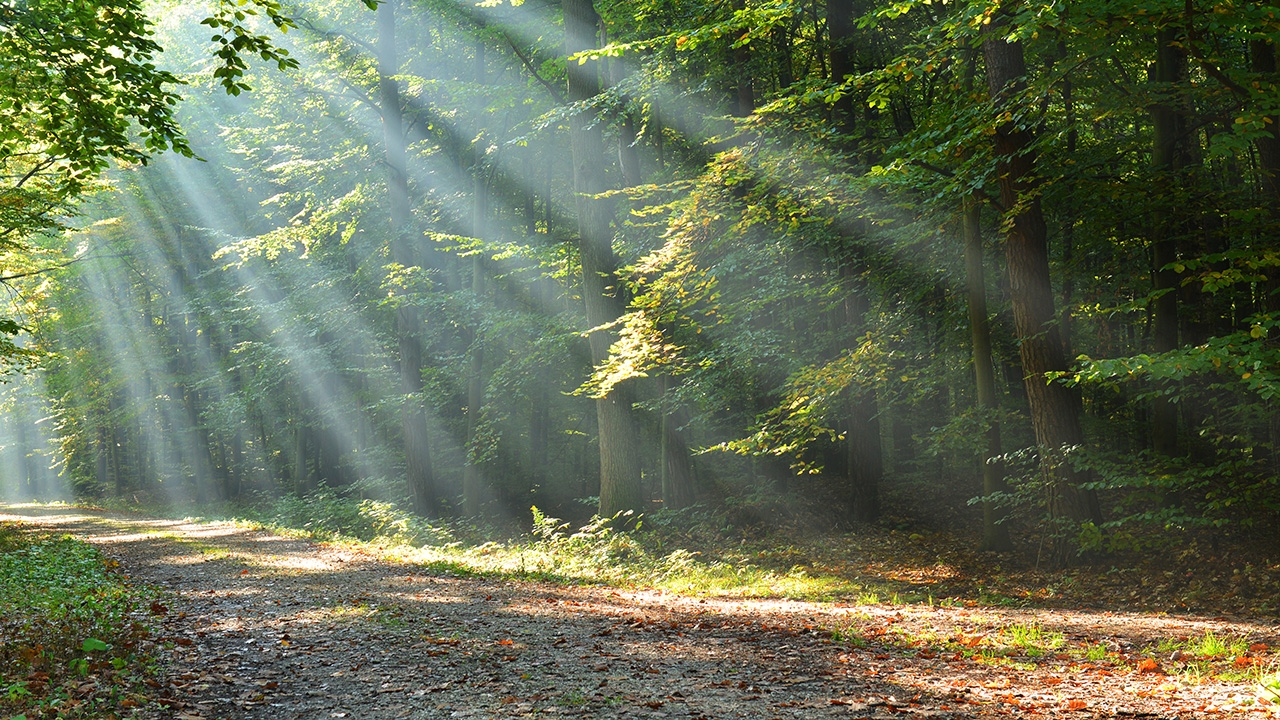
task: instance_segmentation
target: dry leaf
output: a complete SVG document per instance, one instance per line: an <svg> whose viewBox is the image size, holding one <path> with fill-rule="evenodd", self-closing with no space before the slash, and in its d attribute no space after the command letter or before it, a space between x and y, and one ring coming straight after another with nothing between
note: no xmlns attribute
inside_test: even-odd
<svg viewBox="0 0 1280 720"><path fill-rule="evenodd" d="M1140 673L1159 674L1163 674L1164 672L1159 663L1155 660L1151 658L1145 658L1139 662L1136 669Z"/></svg>

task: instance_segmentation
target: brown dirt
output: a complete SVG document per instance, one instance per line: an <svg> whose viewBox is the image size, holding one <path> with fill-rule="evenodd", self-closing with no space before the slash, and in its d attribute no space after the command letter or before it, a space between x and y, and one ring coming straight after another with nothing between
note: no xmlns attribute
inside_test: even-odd
<svg viewBox="0 0 1280 720"><path fill-rule="evenodd" d="M1127 718L1280 717L1277 707L1256 703L1253 686L1180 671L1184 664L1143 651L1164 638L1202 636L1206 631L1277 647L1280 628L1266 622L1113 612L873 605L680 597L656 591L580 587L451 576L338 548L223 524L148 519L53 507L0 507L0 520L17 520L83 536L119 562L123 572L168 594L168 612L159 618L167 680L158 696L172 698L160 718L504 718L574 716L597 718L866 718L1123 717ZM1019 623L1065 634L1068 653L981 663L954 652L955 642L974 645ZM1106 661L1085 662L1078 649L1102 642L1112 651ZM1244 662L1276 666L1272 651L1257 650Z"/></svg>

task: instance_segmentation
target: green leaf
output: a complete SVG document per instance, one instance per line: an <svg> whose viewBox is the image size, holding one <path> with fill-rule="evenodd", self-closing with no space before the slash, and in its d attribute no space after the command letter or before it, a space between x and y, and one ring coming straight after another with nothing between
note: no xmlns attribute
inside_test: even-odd
<svg viewBox="0 0 1280 720"><path fill-rule="evenodd" d="M83 644L81 649L86 652L103 651L109 649L109 644L95 638L89 638L84 640Z"/></svg>

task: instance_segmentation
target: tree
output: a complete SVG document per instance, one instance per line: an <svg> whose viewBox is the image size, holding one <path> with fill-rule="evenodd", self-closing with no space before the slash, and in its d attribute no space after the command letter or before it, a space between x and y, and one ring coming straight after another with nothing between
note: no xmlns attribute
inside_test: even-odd
<svg viewBox="0 0 1280 720"><path fill-rule="evenodd" d="M602 129L592 116L589 104L601 90L596 61L578 62L576 54L596 49L600 21L591 0L563 0L565 45L568 56L568 101L580 104L569 120L573 163L573 186L578 219L579 255L582 268L582 292L586 310L592 361L598 365L609 359L610 334L606 327L621 318L626 303L617 274L618 261L612 247L612 201L600 196L608 189L603 172L605 156ZM606 517L642 507L637 432L630 386L618 383L596 401L600 466L600 515Z"/></svg>
<svg viewBox="0 0 1280 720"><path fill-rule="evenodd" d="M1034 138L1019 100L1027 72L1021 42L1010 37L1012 6L996 6L991 23L985 27L983 44L988 86L998 117L994 139L1001 203L1009 214L1005 241L1011 296L1030 411L1048 489L1050 518L1063 524L1054 547L1054 561L1065 565L1074 559L1073 532L1084 522L1102 523L1096 493L1083 487L1085 480L1063 456L1084 443L1080 422L1080 399L1074 391L1052 380L1050 373L1067 371L1049 277L1047 230L1039 196L1034 191L1035 163Z"/></svg>
<svg viewBox="0 0 1280 720"><path fill-rule="evenodd" d="M423 259L417 247L410 209L401 100L396 76L399 71L396 37L395 2L381 2L377 8L379 109L382 120L384 150L388 174L387 185L392 239L392 260L406 270L423 266ZM426 413L423 403L421 324L417 308L409 299L402 299L396 310L396 327L399 349L399 372L403 406L401 410L405 457L405 480L416 513L429 517L438 515L440 510L433 472Z"/></svg>

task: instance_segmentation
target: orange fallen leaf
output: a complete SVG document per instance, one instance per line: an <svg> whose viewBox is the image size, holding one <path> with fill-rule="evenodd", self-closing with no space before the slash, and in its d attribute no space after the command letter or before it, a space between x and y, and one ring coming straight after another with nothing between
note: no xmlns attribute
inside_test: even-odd
<svg viewBox="0 0 1280 720"><path fill-rule="evenodd" d="M1137 671L1140 673L1163 674L1163 670L1158 662L1151 658L1145 658L1137 664Z"/></svg>
<svg viewBox="0 0 1280 720"><path fill-rule="evenodd" d="M509 639L503 639L498 641L498 645L508 646L514 644L513 640Z"/></svg>
<svg viewBox="0 0 1280 720"><path fill-rule="evenodd" d="M1254 643L1249 646L1250 652L1260 653L1264 653L1269 651L1269 646L1265 643Z"/></svg>
<svg viewBox="0 0 1280 720"><path fill-rule="evenodd" d="M1086 708L1088 704L1084 701L1079 699L1071 699L1063 702L1062 707L1063 709L1072 711L1077 710L1082 710Z"/></svg>
<svg viewBox="0 0 1280 720"><path fill-rule="evenodd" d="M1053 676L1049 676L1042 679L1042 682L1046 685L1054 685L1062 683L1063 679L1060 677Z"/></svg>

